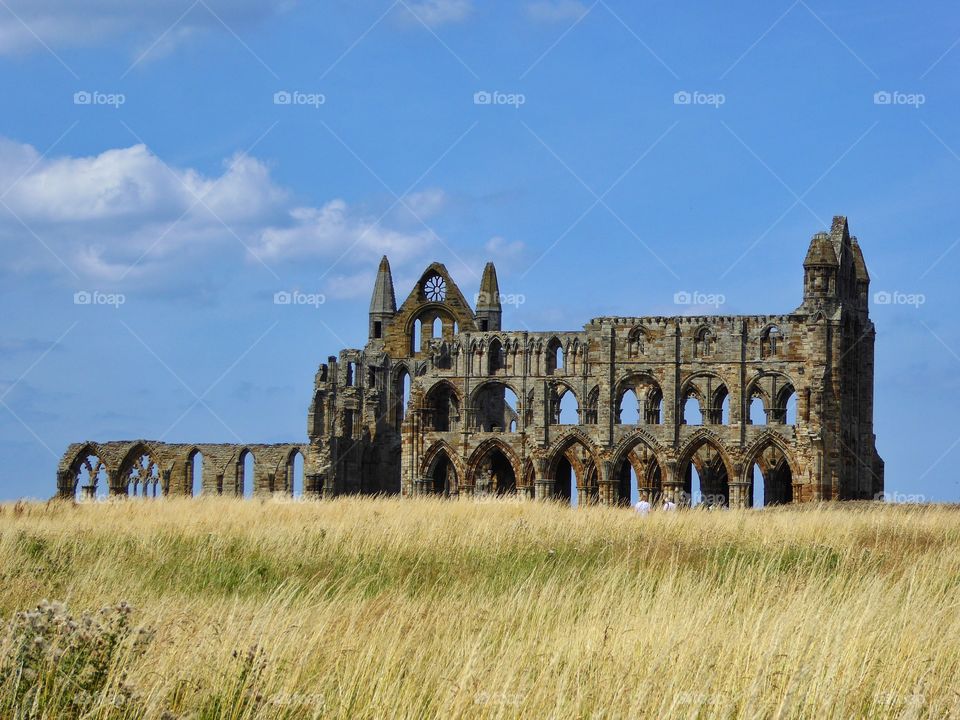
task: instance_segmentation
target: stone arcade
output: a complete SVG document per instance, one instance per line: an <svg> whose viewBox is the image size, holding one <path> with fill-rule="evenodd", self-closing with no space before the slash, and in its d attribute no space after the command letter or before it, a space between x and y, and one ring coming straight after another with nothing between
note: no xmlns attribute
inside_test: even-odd
<svg viewBox="0 0 960 720"><path fill-rule="evenodd" d="M432 263L398 309L388 259L381 260L370 307L367 345L362 349L346 349L319 366L307 420L308 445L176 445L144 441L73 444L58 468L58 496L91 497L107 488L112 495L190 495L195 487L193 456L203 453L202 493L240 495L252 485L253 494L293 493L293 462L298 452L305 456L304 496L313 497L374 493L458 497L492 495L611 504L629 502L632 488L651 497L744 507L752 504L755 483L762 483L765 504L873 498L883 491L883 463L875 449L873 426L874 328L868 313L869 279L863 256L843 217L835 217L830 232L814 234L804 261L803 302L795 311L783 315L595 318L578 330L550 332L509 331L501 328L501 296L493 263L485 267L474 311L442 264ZM247 477L247 455L254 458L253 477ZM575 414L560 411L575 403Z"/></svg>

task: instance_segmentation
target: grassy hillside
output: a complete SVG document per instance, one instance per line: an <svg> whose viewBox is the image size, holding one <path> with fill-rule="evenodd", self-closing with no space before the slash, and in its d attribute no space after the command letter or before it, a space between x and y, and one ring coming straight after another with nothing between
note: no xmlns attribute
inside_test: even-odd
<svg viewBox="0 0 960 720"><path fill-rule="evenodd" d="M960 513L950 508L856 506L754 511L656 513L642 519L626 509L571 509L545 504L343 499L319 504L215 500L135 501L79 506L61 504L0 506L0 717L184 718L535 717L943 717L960 712Z"/></svg>

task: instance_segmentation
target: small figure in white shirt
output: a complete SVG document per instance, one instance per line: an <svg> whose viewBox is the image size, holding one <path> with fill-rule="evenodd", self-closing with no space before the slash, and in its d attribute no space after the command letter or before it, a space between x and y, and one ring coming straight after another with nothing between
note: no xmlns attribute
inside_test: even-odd
<svg viewBox="0 0 960 720"><path fill-rule="evenodd" d="M651 509L651 504L647 499L645 495L641 495L640 498L634 507L636 512L640 515L648 515Z"/></svg>
<svg viewBox="0 0 960 720"><path fill-rule="evenodd" d="M675 511L677 507L675 503L668 498L664 498L663 510L669 512Z"/></svg>

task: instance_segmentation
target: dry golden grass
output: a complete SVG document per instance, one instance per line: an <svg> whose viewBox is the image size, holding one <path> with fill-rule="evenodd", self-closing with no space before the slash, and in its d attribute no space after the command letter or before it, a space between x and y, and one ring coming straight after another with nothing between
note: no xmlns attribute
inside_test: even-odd
<svg viewBox="0 0 960 720"><path fill-rule="evenodd" d="M132 622L156 630L142 653L122 651L113 662L106 691L95 696L84 717L212 718L711 717L769 718L940 717L960 714L960 514L953 508L856 506L753 511L655 513L643 519L622 508L574 510L547 504L342 499L318 503L205 500L136 501L78 506L59 504L0 507L0 615L6 620L47 598L63 601L72 613L125 601L133 605ZM8 667L0 689L0 716L27 717ZM55 717L57 710L33 698L35 717ZM121 681L132 685L133 695L115 702ZM47 685L71 683L54 667Z"/></svg>

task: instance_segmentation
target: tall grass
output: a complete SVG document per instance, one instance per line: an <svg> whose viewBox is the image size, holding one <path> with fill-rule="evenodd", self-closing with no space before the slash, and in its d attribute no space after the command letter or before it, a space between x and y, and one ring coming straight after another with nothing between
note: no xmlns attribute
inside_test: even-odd
<svg viewBox="0 0 960 720"><path fill-rule="evenodd" d="M62 503L0 506L0 615L6 623L0 642L0 717L180 718L671 717L815 718L960 716L960 513L951 508L857 505L753 511L653 513L645 518L614 507L577 510L547 504L342 499L318 503L200 500L131 501L77 506ZM82 668L45 660L32 680L16 650L36 632L16 612L34 609L43 599L62 601L70 618L129 602L129 632L114 634L103 683L87 689ZM67 700L81 690L88 695L82 706ZM51 634L50 648L68 642Z"/></svg>

